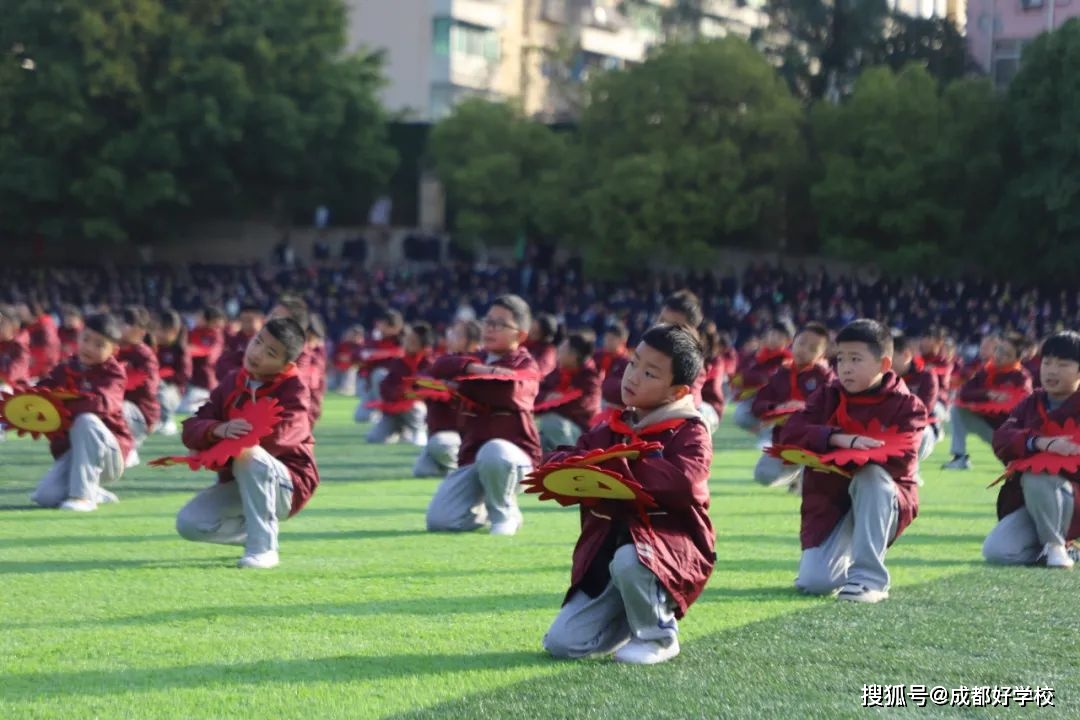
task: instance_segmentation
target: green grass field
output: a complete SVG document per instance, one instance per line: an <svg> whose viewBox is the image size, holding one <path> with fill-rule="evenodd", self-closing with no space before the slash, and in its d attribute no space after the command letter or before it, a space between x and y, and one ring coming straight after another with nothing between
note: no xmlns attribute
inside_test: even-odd
<svg viewBox="0 0 1080 720"><path fill-rule="evenodd" d="M332 397L316 437L323 485L306 510L283 526L279 569L243 572L233 567L241 549L183 542L173 530L175 512L211 475L137 467L115 488L123 501L87 516L28 508L28 494L49 463L45 442L11 438L0 449L0 718L183 718L728 718L854 718L877 712L896 717L1080 717L1080 615L1077 611L1078 572L990 568L981 563L980 544L993 524L995 492L983 489L999 470L986 446L974 440L975 471L951 474L938 470L945 447L925 464L921 514L891 551L892 599L878 606L863 606L801 596L791 589L798 558L798 498L754 485L749 474L757 455L748 438L725 426L714 457L713 512L719 558L709 587L681 624L682 656L664 666L628 668L609 661L557 662L542 654L540 641L564 594L577 524L577 511L523 497L526 525L514 538L493 538L483 532L450 536L424 533L424 510L437 482L409 478L414 448L366 446L351 419L352 400ZM863 685L1053 686L1055 708L1016 707L863 709ZM142 450L144 460L179 449L178 440L153 437Z"/></svg>

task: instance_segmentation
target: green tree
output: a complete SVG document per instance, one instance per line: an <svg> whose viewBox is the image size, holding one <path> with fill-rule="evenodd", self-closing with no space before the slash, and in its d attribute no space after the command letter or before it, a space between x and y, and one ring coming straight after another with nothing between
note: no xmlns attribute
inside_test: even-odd
<svg viewBox="0 0 1080 720"><path fill-rule="evenodd" d="M448 201L455 211L455 227L458 237L472 243L485 242L500 245L511 245L521 234L538 230L538 207L557 207L558 201L551 198L551 190L558 187L565 146L561 138L544 125L524 118L518 109L509 104L478 99L469 99L457 105L451 115L438 123L432 131L430 149L435 168L445 187Z"/></svg>
<svg viewBox="0 0 1080 720"><path fill-rule="evenodd" d="M930 264L939 269L979 253L985 225L985 209L1000 188L999 133L1000 103L987 82L962 81L943 90L923 67L911 65L896 73L885 67L868 69L858 80L850 100L838 106L822 104L814 108L812 122L814 140L824 171L811 190L825 251L842 258L874 261L893 270L923 270Z"/></svg>
<svg viewBox="0 0 1080 720"><path fill-rule="evenodd" d="M1074 278L1080 267L1080 182L1076 170L1080 162L1080 74L1076 71L1080 60L1080 20L1073 19L1053 32L1039 36L1024 52L1020 69L1010 84L1006 111L1011 138L1007 175L1010 179L1003 201L995 204L995 253L987 260L1012 273L1026 272L1035 277Z"/></svg>
<svg viewBox="0 0 1080 720"><path fill-rule="evenodd" d="M804 152L799 132L801 109L764 58L742 39L728 38L716 41L668 45L637 67L596 77L588 86L588 101L568 168L566 214L581 220L567 236L584 250L585 258L596 271L616 272L658 262L700 260L701 253L720 244L734 242L774 248L783 232L783 200L790 174Z"/></svg>
<svg viewBox="0 0 1080 720"><path fill-rule="evenodd" d="M913 62L923 65L931 75L943 83L954 81L977 72L979 68L969 54L965 38L951 20L944 18L921 18L898 13L890 16L885 34L880 39L872 55L875 64L886 64L896 71Z"/></svg>
<svg viewBox="0 0 1080 720"><path fill-rule="evenodd" d="M344 56L345 9L341 0L287 0L269 5L251 0L195 0L185 3L162 3L149 0L61 0L46 4L0 0L0 49L0 231L13 235L115 242L150 241L170 235L189 221L226 215L276 212L280 220L297 207L346 197L358 203L384 183L395 161L384 140L384 116L374 97L380 81L377 59Z"/></svg>

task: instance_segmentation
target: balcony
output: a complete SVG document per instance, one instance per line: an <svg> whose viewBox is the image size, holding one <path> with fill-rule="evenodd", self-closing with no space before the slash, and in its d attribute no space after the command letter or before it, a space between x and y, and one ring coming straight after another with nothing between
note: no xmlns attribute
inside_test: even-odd
<svg viewBox="0 0 1080 720"><path fill-rule="evenodd" d="M481 27L496 29L503 27L506 21L506 5L505 0L432 0L432 16L451 18L457 21Z"/></svg>

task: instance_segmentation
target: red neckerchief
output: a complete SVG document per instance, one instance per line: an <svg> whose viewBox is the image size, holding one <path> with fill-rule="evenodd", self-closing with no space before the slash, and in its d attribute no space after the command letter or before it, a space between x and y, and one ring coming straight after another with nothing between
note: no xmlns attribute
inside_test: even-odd
<svg viewBox="0 0 1080 720"><path fill-rule="evenodd" d="M773 362L774 360L781 359L784 363L792 358L792 354L788 349L784 348L777 350L771 350L767 348L761 348L754 357L754 361L756 365L762 365Z"/></svg>
<svg viewBox="0 0 1080 720"><path fill-rule="evenodd" d="M601 353L600 372L605 376L610 370L615 361L624 357L628 354L625 348L617 353L605 351Z"/></svg>
<svg viewBox="0 0 1080 720"><path fill-rule="evenodd" d="M805 395L802 391L798 381L799 375L816 367L818 363L812 363L800 368L795 366L790 367L790 396L789 400L801 401L805 401Z"/></svg>
<svg viewBox="0 0 1080 720"><path fill-rule="evenodd" d="M992 388L997 386L997 377L1001 374L1005 374L1021 370L1021 363L1017 362L1007 366L1000 367L989 361L984 367L986 374L986 387Z"/></svg>
<svg viewBox="0 0 1080 720"><path fill-rule="evenodd" d="M564 393L568 391L572 388L572 382L578 371L563 368L559 370L559 382L556 391L560 393Z"/></svg>
<svg viewBox="0 0 1080 720"><path fill-rule="evenodd" d="M408 375L414 375L418 374L418 369L421 362L429 356L426 352L418 352L420 353L407 354L403 355L402 359L409 371Z"/></svg>
<svg viewBox="0 0 1080 720"><path fill-rule="evenodd" d="M880 390L880 386L871 394L851 395L844 391L840 390L838 406L826 424L836 426L846 431L853 427L854 422L847 411L848 404L861 406L876 405L882 403L885 399L885 395L876 390Z"/></svg>
<svg viewBox="0 0 1080 720"><path fill-rule="evenodd" d="M913 372L922 372L925 368L925 361L920 355L914 355L912 359L907 375Z"/></svg>
<svg viewBox="0 0 1080 720"><path fill-rule="evenodd" d="M608 423L610 428L616 433L627 437L630 442L638 442L642 436L655 435L670 430L674 430L686 422L687 418L674 418L649 425L636 431L623 420L622 413L616 411L612 413Z"/></svg>
<svg viewBox="0 0 1080 720"><path fill-rule="evenodd" d="M248 382L253 379L249 372L245 368L241 368L236 377L234 389L227 397L225 403L226 410L230 415L243 404L244 399L249 398L253 402L258 399L270 395L286 380L299 375L296 366L292 366L275 376L272 380L264 382L261 386L253 390L247 387Z"/></svg>

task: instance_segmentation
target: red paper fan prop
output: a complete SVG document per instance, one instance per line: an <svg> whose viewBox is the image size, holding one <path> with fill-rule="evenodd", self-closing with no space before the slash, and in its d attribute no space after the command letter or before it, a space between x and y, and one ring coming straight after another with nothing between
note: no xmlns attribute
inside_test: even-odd
<svg viewBox="0 0 1080 720"><path fill-rule="evenodd" d="M771 425L783 425L791 416L805 408L805 402L799 402L797 406L793 402L784 404L785 406L773 409L762 414L760 419L764 424Z"/></svg>
<svg viewBox="0 0 1080 720"><path fill-rule="evenodd" d="M29 388L7 393L0 393L0 419L9 429L14 430L21 436L29 434L34 439L44 436L50 439L67 431L71 426L73 419L64 402L81 396L78 392L67 390L52 390L45 388Z"/></svg>
<svg viewBox="0 0 1080 720"><path fill-rule="evenodd" d="M128 369L126 374L125 391L131 391L136 389L146 382L150 377L148 373L144 371L132 369Z"/></svg>
<svg viewBox="0 0 1080 720"><path fill-rule="evenodd" d="M162 366L159 371L159 377L164 380L174 377L176 373L174 368L169 366Z"/></svg>
<svg viewBox="0 0 1080 720"><path fill-rule="evenodd" d="M510 382L534 380L538 380L538 374L534 372L520 371L505 374L499 373L490 373L465 375L454 378L458 382L482 381L489 382Z"/></svg>
<svg viewBox="0 0 1080 720"><path fill-rule="evenodd" d="M663 447L658 443L637 442L629 444L621 444L544 465L529 474L523 482L526 493L539 494L539 500L554 500L565 507L575 504L593 505L604 500L619 500L632 502L640 511L657 505L654 500L635 479L598 466L605 461L622 458L637 459L643 453L652 452Z"/></svg>
<svg viewBox="0 0 1080 720"><path fill-rule="evenodd" d="M1007 466L1004 477L1017 473L1029 472L1043 474L1058 475L1064 472L1077 472L1080 468L1080 456L1070 456L1057 454L1052 452L1042 451L1014 461ZM1061 424L1051 421L1046 421L1039 430L1038 435L1046 437L1067 437L1075 443L1080 444L1080 427L1074 419L1070 418Z"/></svg>
<svg viewBox="0 0 1080 720"><path fill-rule="evenodd" d="M851 477L851 474L828 459L828 453L820 454L792 445L773 445L764 450L768 454L778 458L791 465L801 465L810 469L837 474L846 477Z"/></svg>
<svg viewBox="0 0 1080 720"><path fill-rule="evenodd" d="M871 463L882 464L893 458L900 457L916 448L919 440L918 433L897 431L883 426L878 420L874 419L866 425L852 420L842 429L844 433L874 438L884 443L879 447L870 449L838 448L825 453L815 453L806 449L788 445L779 445L768 448L766 452L787 462L851 477L851 470Z"/></svg>
<svg viewBox="0 0 1080 720"><path fill-rule="evenodd" d="M410 388L406 393L407 397L424 400L443 402L452 401L456 395L453 391L445 382L427 377L416 376L405 379L406 386Z"/></svg>
<svg viewBox="0 0 1080 720"><path fill-rule="evenodd" d="M555 409L561 407L582 397L584 393L579 389L574 389L564 392L556 391L548 394L542 402L539 402L534 405L534 412L539 413Z"/></svg>
<svg viewBox="0 0 1080 720"><path fill-rule="evenodd" d="M1022 388L1014 387L994 388L994 392L999 392L1008 396L1003 400L990 400L975 402L956 401L958 406L981 415L1007 415L1023 400L1030 394Z"/></svg>
<svg viewBox="0 0 1080 720"><path fill-rule="evenodd" d="M220 470L232 459L248 448L258 445L261 439L271 434L281 417L283 410L274 398L263 397L238 409L230 410L230 419L245 419L253 426L248 433L238 438L222 439L207 449L187 456L167 456L151 461L150 465L161 467L184 463L192 470L203 469Z"/></svg>
<svg viewBox="0 0 1080 720"><path fill-rule="evenodd" d="M375 400L365 403L365 407L383 412L384 414L393 415L403 414L412 410L416 404L416 399L402 399L404 400L388 401Z"/></svg>

